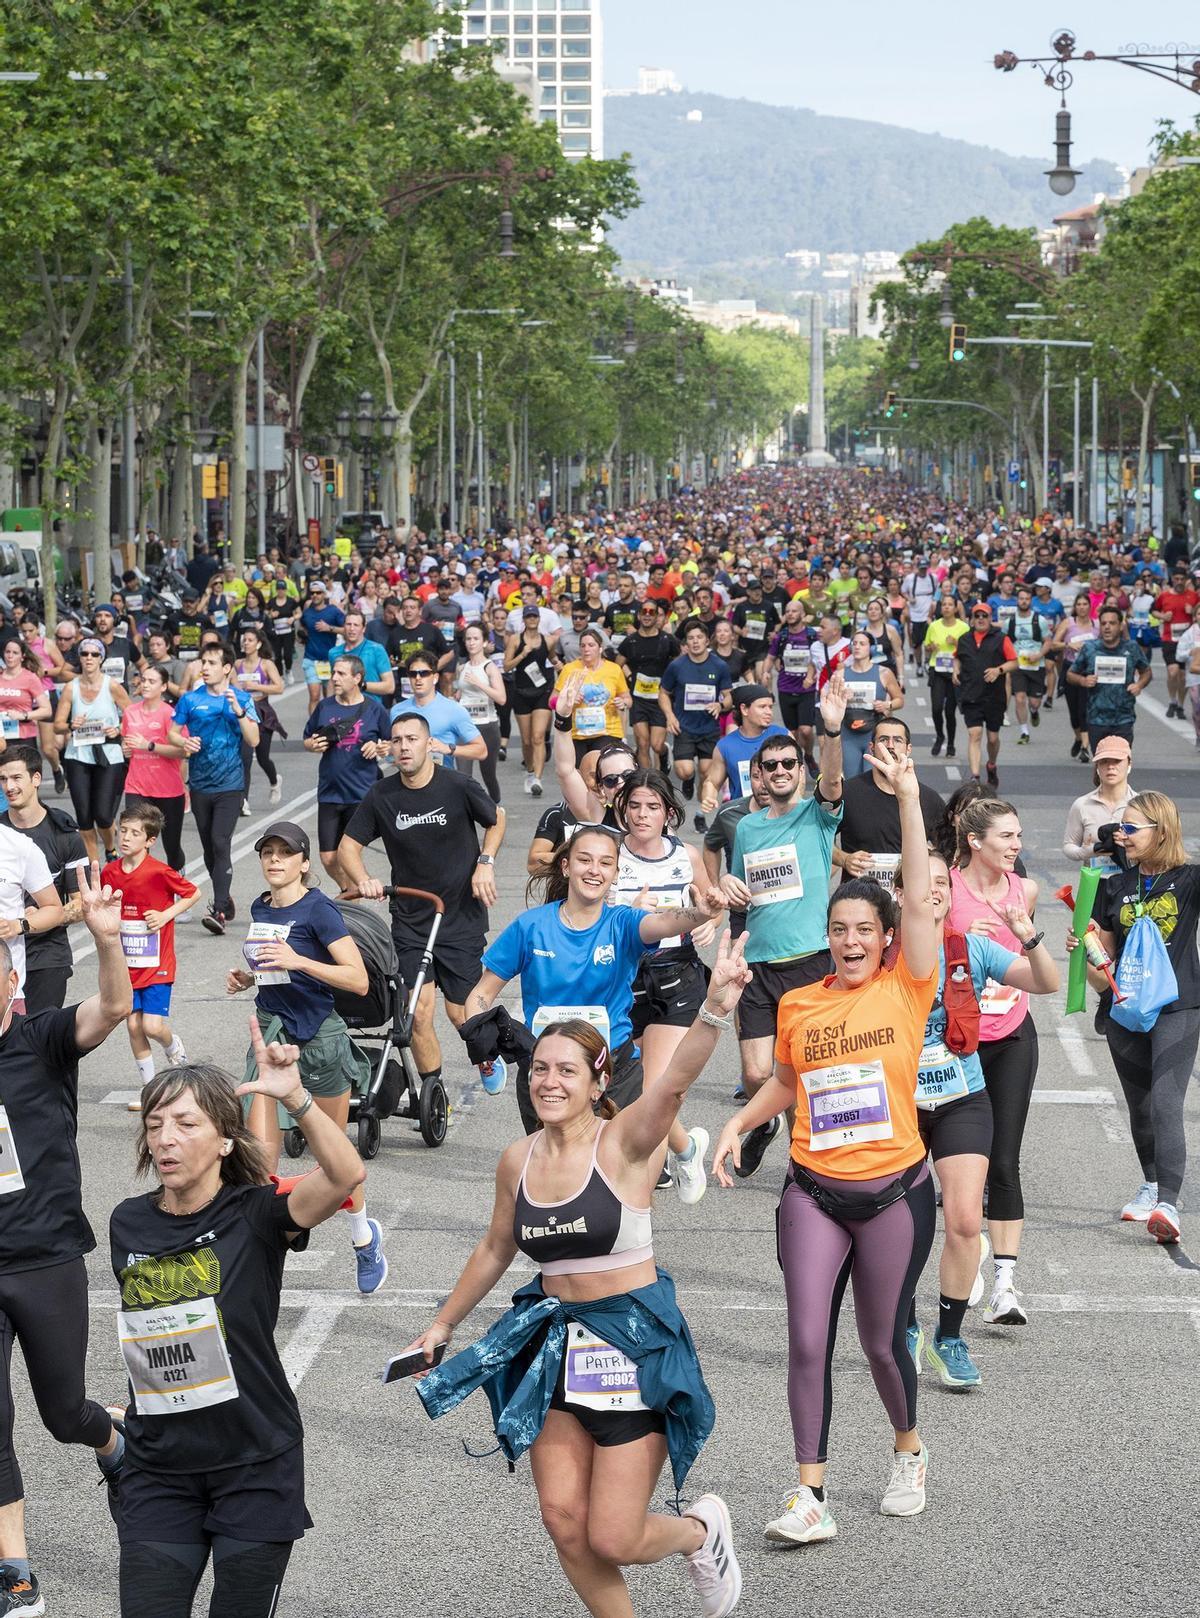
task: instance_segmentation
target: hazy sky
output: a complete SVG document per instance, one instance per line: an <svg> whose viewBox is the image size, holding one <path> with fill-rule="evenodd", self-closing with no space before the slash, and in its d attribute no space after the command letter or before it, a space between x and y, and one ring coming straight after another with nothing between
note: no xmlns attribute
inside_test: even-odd
<svg viewBox="0 0 1200 1618"><path fill-rule="evenodd" d="M606 87L632 86L639 65L670 67L688 88L884 122L974 141L1016 154L1050 159L1057 98L1031 67L1003 75L991 66L995 52L1010 48L1020 56L1048 54L1048 41L1063 27L1074 28L1081 49L1114 53L1135 40L1153 47L1188 39L1200 58L1200 18L1195 1L1075 0L1074 5L1012 0L1000 8L965 0L859 0L852 4L813 6L809 0L603 0ZM1200 97L1123 65L1079 64L1067 102L1073 112L1074 159L1096 157L1131 166L1143 161L1158 117L1186 126L1200 113ZM1191 35L1180 33L1192 16Z"/></svg>

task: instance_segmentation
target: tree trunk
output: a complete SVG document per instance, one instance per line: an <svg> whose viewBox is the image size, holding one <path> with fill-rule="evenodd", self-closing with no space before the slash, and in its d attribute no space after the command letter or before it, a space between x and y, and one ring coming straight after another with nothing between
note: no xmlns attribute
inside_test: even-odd
<svg viewBox="0 0 1200 1618"><path fill-rule="evenodd" d="M1134 536L1143 532L1143 493L1147 480L1150 434L1153 414L1160 382L1156 379L1151 382L1145 395L1135 394L1141 405L1141 418L1139 440L1137 476L1134 501ZM1153 512L1152 500L1149 508Z"/></svg>
<svg viewBox="0 0 1200 1618"><path fill-rule="evenodd" d="M112 462L111 458L114 423L110 421L98 424L93 418L88 426L88 452L91 465L88 493L90 515L92 567L92 603L109 600L112 589L111 547L112 543L111 516Z"/></svg>
<svg viewBox="0 0 1200 1618"><path fill-rule="evenodd" d="M230 411L231 433L229 486L230 490L229 555L240 577L245 563L247 506L246 399L251 355L254 347L256 332L244 340L242 349L230 375Z"/></svg>

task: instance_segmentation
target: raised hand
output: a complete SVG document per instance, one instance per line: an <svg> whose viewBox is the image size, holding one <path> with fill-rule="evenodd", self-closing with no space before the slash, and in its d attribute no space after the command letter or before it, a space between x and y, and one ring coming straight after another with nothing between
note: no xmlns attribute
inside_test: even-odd
<svg viewBox="0 0 1200 1618"><path fill-rule="evenodd" d="M841 730L848 702L848 694L844 676L840 669L835 671L821 692L819 703L821 717L826 731L831 734L838 734Z"/></svg>
<svg viewBox="0 0 1200 1618"><path fill-rule="evenodd" d="M894 758L881 749L879 756L869 751L864 759L885 778L898 799L919 798L919 785L911 755Z"/></svg>
<svg viewBox="0 0 1200 1618"><path fill-rule="evenodd" d="M724 1017L738 1002L752 978L751 968L743 957L749 934L743 933L734 941L727 929L719 941L717 959L713 967L706 999L709 1009Z"/></svg>
<svg viewBox="0 0 1200 1618"><path fill-rule="evenodd" d="M251 1016L249 1020L250 1042L257 1069L257 1080L239 1085L236 1095L261 1094L279 1100L294 1099L303 1088L298 1063L300 1051L297 1045L286 1043L266 1043L256 1016Z"/></svg>
<svg viewBox="0 0 1200 1618"><path fill-rule="evenodd" d="M92 861L89 867L80 866L78 872L82 919L97 942L120 938L122 899L121 891L100 884L100 868L97 861Z"/></svg>

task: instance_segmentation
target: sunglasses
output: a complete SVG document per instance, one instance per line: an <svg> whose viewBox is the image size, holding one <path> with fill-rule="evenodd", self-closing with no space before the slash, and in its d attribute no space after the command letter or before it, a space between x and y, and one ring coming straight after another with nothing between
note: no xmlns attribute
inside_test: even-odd
<svg viewBox="0 0 1200 1618"><path fill-rule="evenodd" d="M434 671L429 669L419 669L413 670L409 669L410 678L421 678L432 677Z"/></svg>
<svg viewBox="0 0 1200 1618"><path fill-rule="evenodd" d="M779 759L762 762L760 767L763 774L786 773L798 769L800 761L798 757L790 759Z"/></svg>
<svg viewBox="0 0 1200 1618"><path fill-rule="evenodd" d="M103 655L99 652L93 651L81 651L80 656L83 657L100 657Z"/></svg>
<svg viewBox="0 0 1200 1618"><path fill-rule="evenodd" d="M1141 831L1157 828L1158 822L1138 823L1121 822L1118 826L1119 831L1127 837L1135 835Z"/></svg>
<svg viewBox="0 0 1200 1618"><path fill-rule="evenodd" d="M619 785L635 772L631 770L612 774L607 773L600 775L599 780L602 786L607 789L611 789Z"/></svg>

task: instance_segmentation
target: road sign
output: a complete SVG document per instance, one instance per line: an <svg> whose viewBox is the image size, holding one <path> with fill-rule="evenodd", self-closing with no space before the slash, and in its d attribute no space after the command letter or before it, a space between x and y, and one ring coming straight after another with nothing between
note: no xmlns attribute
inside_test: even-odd
<svg viewBox="0 0 1200 1618"><path fill-rule="evenodd" d="M1007 474L1009 483L1015 483L1019 481L1020 477L1020 462L1017 460L1009 460Z"/></svg>
<svg viewBox="0 0 1200 1618"><path fill-rule="evenodd" d="M320 467L320 458L314 454L310 453L304 455L302 463L305 471L311 474L319 471Z"/></svg>
<svg viewBox="0 0 1200 1618"><path fill-rule="evenodd" d="M310 469L310 477L313 484L319 486L322 482L322 473L319 462L316 467Z"/></svg>

